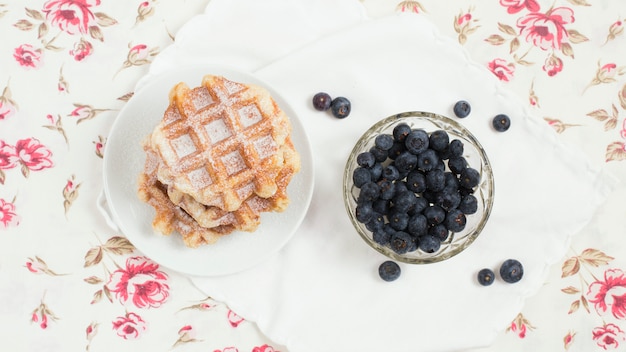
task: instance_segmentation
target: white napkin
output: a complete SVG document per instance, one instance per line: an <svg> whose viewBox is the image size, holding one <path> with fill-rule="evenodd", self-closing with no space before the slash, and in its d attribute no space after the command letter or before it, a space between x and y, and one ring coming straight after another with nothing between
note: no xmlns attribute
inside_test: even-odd
<svg viewBox="0 0 626 352"><path fill-rule="evenodd" d="M431 24L421 17L403 14L375 21L366 21L309 45L253 72L267 82L290 102L307 131L313 148L316 187L308 216L292 239L279 253L255 268L233 275L192 279L197 286L212 297L228 304L234 311L257 324L268 337L288 347L290 352L359 351L450 351L488 345L521 309L524 299L539 289L550 265L562 257L572 236L588 222L611 188L612 181L573 150L559 143L555 134L543 121L528 114L516 97L506 91L486 69L471 62L456 43L441 36ZM453 102L463 98L472 103L472 115L460 122L472 131L485 148L493 165L495 181L495 201L490 220L480 236L469 249L447 261L428 265L403 265L400 279L388 284L377 277L377 267L385 258L364 243L352 227L345 212L341 194L342 176L347 156L358 137L371 125L382 118L402 111L423 110L451 116ZM485 267L495 269L506 258L517 258L524 264L526 272L522 281L516 284L497 283L483 288L475 282L476 272ZM338 120L311 108L311 97L318 91L349 97L354 108L349 118ZM511 129L505 133L496 133L489 127L491 118L498 113L507 113L513 120ZM195 60L217 63L230 56L223 53L201 52ZM159 70L174 69L178 66L164 52L153 63ZM187 33L188 46L200 41L211 33ZM245 47L230 48L233 57L255 52L256 45L248 52ZM276 13L271 15L278 21L283 17ZM270 41L276 39L258 35Z"/></svg>

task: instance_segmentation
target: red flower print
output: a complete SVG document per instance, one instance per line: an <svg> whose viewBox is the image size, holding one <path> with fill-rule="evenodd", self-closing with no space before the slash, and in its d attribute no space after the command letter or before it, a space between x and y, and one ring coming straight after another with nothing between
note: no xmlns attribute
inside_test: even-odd
<svg viewBox="0 0 626 352"><path fill-rule="evenodd" d="M536 0L500 0L500 4L505 7L507 7L507 11L509 14L513 14L517 13L525 8L531 12L537 12L540 10L540 6Z"/></svg>
<svg viewBox="0 0 626 352"><path fill-rule="evenodd" d="M22 165L29 170L36 171L52 167L53 163L50 159L52 152L35 138L28 138L26 139L18 140L15 146L16 155L17 155Z"/></svg>
<svg viewBox="0 0 626 352"><path fill-rule="evenodd" d="M45 3L43 11L46 15L46 18L51 21L52 25L67 33L72 35L77 34L87 34L90 27L96 24L95 15L91 12L90 7L99 5L101 0L52 0Z"/></svg>
<svg viewBox="0 0 626 352"><path fill-rule="evenodd" d="M605 350L610 349L616 349L619 347L620 343L626 341L626 334L617 326L613 324L609 323L601 327L594 328L592 332L593 340L597 342L597 345Z"/></svg>
<svg viewBox="0 0 626 352"><path fill-rule="evenodd" d="M16 151L14 146L12 146L1 140L0 141L0 169L9 169L15 167L19 161Z"/></svg>
<svg viewBox="0 0 626 352"><path fill-rule="evenodd" d="M252 351L253 352L280 352L276 350L273 347L266 344L263 344L265 345L254 347Z"/></svg>
<svg viewBox="0 0 626 352"><path fill-rule="evenodd" d="M509 63L503 59L497 58L488 63L489 70L493 73L502 81L508 82L513 78L515 67L513 63Z"/></svg>
<svg viewBox="0 0 626 352"><path fill-rule="evenodd" d="M35 49L32 45L28 44L22 44L14 50L14 57L19 64L23 67L30 68L37 68L41 66L42 62L43 49Z"/></svg>
<svg viewBox="0 0 626 352"><path fill-rule="evenodd" d="M145 257L129 257L126 262L126 268L116 270L111 276L106 286L122 303L126 303L130 299L135 306L139 308L148 307L159 307L166 301L169 295L169 287L167 283L168 278L166 274L159 270L159 265L151 261Z"/></svg>
<svg viewBox="0 0 626 352"><path fill-rule="evenodd" d="M546 60L542 68L550 77L554 76L558 73L562 71L563 67L563 63L561 59L558 57L554 55L549 55L546 59Z"/></svg>
<svg viewBox="0 0 626 352"><path fill-rule="evenodd" d="M231 310L229 310L227 316L230 323L232 327L238 327L239 324L244 321L244 318L241 317Z"/></svg>
<svg viewBox="0 0 626 352"><path fill-rule="evenodd" d="M113 328L116 331L117 335L125 339L136 339L140 337L147 329L147 325L145 321L138 315L132 312L127 314L123 317L119 317L114 321L112 322Z"/></svg>
<svg viewBox="0 0 626 352"><path fill-rule="evenodd" d="M81 38L80 42L75 43L73 49L69 52L71 56L73 56L76 61L81 61L87 57L87 56L91 55L93 51L93 47L91 43Z"/></svg>
<svg viewBox="0 0 626 352"><path fill-rule="evenodd" d="M6 229L11 226L15 226L19 225L20 218L15 212L15 207L13 203L5 201L5 200L0 198L0 229Z"/></svg>
<svg viewBox="0 0 626 352"><path fill-rule="evenodd" d="M621 269L610 269L605 271L604 276L604 281L599 280L592 283L589 287L587 294L590 303L593 303L597 312L602 316L610 310L610 311L615 318L622 319L626 319L626 275Z"/></svg>
<svg viewBox="0 0 626 352"><path fill-rule="evenodd" d="M517 21L517 25L520 29L520 33L526 40L526 41L543 50L556 49L560 49L563 42L568 38L568 33L564 25L574 22L574 12L569 8L559 7L553 9L546 14L536 13L531 13L521 18Z"/></svg>
<svg viewBox="0 0 626 352"><path fill-rule="evenodd" d="M16 110L17 110L15 106L10 100L5 98L4 96L0 96L0 121L13 116L14 114L15 116Z"/></svg>
<svg viewBox="0 0 626 352"><path fill-rule="evenodd" d="M571 331L566 334L566 335L563 339L564 350L565 348L566 352L571 346L574 340L576 333Z"/></svg>
<svg viewBox="0 0 626 352"><path fill-rule="evenodd" d="M511 331L517 334L519 338L525 338L527 329L526 325L524 324L517 325L516 322L512 322L510 326L510 331Z"/></svg>

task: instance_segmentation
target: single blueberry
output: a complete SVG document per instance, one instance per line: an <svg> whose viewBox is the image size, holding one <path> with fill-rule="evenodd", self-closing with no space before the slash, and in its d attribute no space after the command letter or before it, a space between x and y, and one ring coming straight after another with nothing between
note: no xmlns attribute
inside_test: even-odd
<svg viewBox="0 0 626 352"><path fill-rule="evenodd" d="M442 242L446 240L448 238L449 234L449 230L442 224L438 224L431 227L427 229L427 234L434 237L438 239Z"/></svg>
<svg viewBox="0 0 626 352"><path fill-rule="evenodd" d="M372 234L372 240L376 243L383 246L387 246L391 237L391 234L383 228L379 228L381 229L376 229Z"/></svg>
<svg viewBox="0 0 626 352"><path fill-rule="evenodd" d="M407 213L399 212L395 212L389 216L388 219L389 223L393 229L394 229L398 231L403 231L407 228L409 220L409 216Z"/></svg>
<svg viewBox="0 0 626 352"><path fill-rule="evenodd" d="M354 185L358 188L362 187L362 185L368 182L371 182L372 180L370 171L368 169L361 167L357 167L353 172L352 178L353 180Z"/></svg>
<svg viewBox="0 0 626 352"><path fill-rule="evenodd" d="M362 202L372 202L380 196L380 188L378 184L370 181L371 182L367 182L361 187L357 202L361 203Z"/></svg>
<svg viewBox="0 0 626 352"><path fill-rule="evenodd" d="M446 213L444 209L437 205L430 205L424 209L423 213L427 220L429 225L435 225L439 224L443 222L446 216Z"/></svg>
<svg viewBox="0 0 626 352"><path fill-rule="evenodd" d="M314 108L319 111L325 111L329 109L330 109L332 99L330 95L324 92L319 92L313 96L312 101Z"/></svg>
<svg viewBox="0 0 626 352"><path fill-rule="evenodd" d="M360 203L362 204L357 204L355 211L355 216L358 221L364 224L370 221L374 216L375 215L371 205L371 203Z"/></svg>
<svg viewBox="0 0 626 352"><path fill-rule="evenodd" d="M347 98L343 97L337 97L331 101L331 106L330 106L332 114L337 118L341 118L341 119L346 117L350 114L351 110L351 103Z"/></svg>
<svg viewBox="0 0 626 352"><path fill-rule="evenodd" d="M407 227L407 231L413 236L418 237L423 235L427 233L428 225L427 219L424 215L420 214L415 214L409 218Z"/></svg>
<svg viewBox="0 0 626 352"><path fill-rule="evenodd" d="M370 148L369 152L373 154L377 162L381 163L385 161L386 160L388 156L388 152L376 146L374 146Z"/></svg>
<svg viewBox="0 0 626 352"><path fill-rule="evenodd" d="M477 279L480 285L484 286L488 286L492 284L495 280L495 274L492 270L488 268L484 268L479 271L477 275Z"/></svg>
<svg viewBox="0 0 626 352"><path fill-rule="evenodd" d="M404 141L405 146L408 151L416 155L417 155L428 149L429 143L429 137L426 131L420 129L416 129L411 131L406 137Z"/></svg>
<svg viewBox="0 0 626 352"><path fill-rule="evenodd" d="M382 176L382 174L383 168L382 163L378 162L368 169L370 171L371 179L372 181L376 182L380 180Z"/></svg>
<svg viewBox="0 0 626 352"><path fill-rule="evenodd" d="M442 190L445 186L445 172L438 169L434 169L426 173L425 178L426 184L426 188L434 192L438 192Z"/></svg>
<svg viewBox="0 0 626 352"><path fill-rule="evenodd" d="M448 148L449 152L451 156L462 156L464 151L464 146L463 142L458 139L453 139L455 140L450 141Z"/></svg>
<svg viewBox="0 0 626 352"><path fill-rule="evenodd" d="M429 144L430 148L436 151L442 151L448 146L449 142L449 137L448 133L444 130L434 130L430 135L429 140Z"/></svg>
<svg viewBox="0 0 626 352"><path fill-rule="evenodd" d="M479 172L475 168L467 167L460 172L459 182L461 186L466 188L471 189L477 186L480 182L481 177Z"/></svg>
<svg viewBox="0 0 626 352"><path fill-rule="evenodd" d="M515 283L521 280L523 276L524 272L523 266L518 260L514 259L507 259L501 264L499 272L500 272L500 276L505 282L510 283Z"/></svg>
<svg viewBox="0 0 626 352"><path fill-rule="evenodd" d="M390 149L392 147L394 140L392 135L386 134L379 134L375 139L375 146L381 149L386 151Z"/></svg>
<svg viewBox="0 0 626 352"><path fill-rule="evenodd" d="M426 189L426 184L425 175L421 172L417 170L413 170L407 175L406 180L406 184L408 189L413 192L418 193L423 193Z"/></svg>
<svg viewBox="0 0 626 352"><path fill-rule="evenodd" d="M395 141L392 146L387 152L387 155L389 159L395 160L400 154L406 150L404 143L402 142Z"/></svg>
<svg viewBox="0 0 626 352"><path fill-rule="evenodd" d="M430 204L425 197L418 197L417 198L413 207L410 211L410 215L419 214L423 212Z"/></svg>
<svg viewBox="0 0 626 352"><path fill-rule="evenodd" d="M358 165L363 167L370 168L376 163L376 159L374 155L370 152L362 152L357 155L357 156L356 160Z"/></svg>
<svg viewBox="0 0 626 352"><path fill-rule="evenodd" d="M456 208L460 205L461 199L462 199L456 188L445 188L442 192L442 198L441 205L444 209L449 211Z"/></svg>
<svg viewBox="0 0 626 352"><path fill-rule="evenodd" d="M395 262L391 261L384 261L379 267L378 271L380 276L384 281L389 282L394 281L398 279L401 273L401 269L399 265Z"/></svg>
<svg viewBox="0 0 626 352"><path fill-rule="evenodd" d="M396 193L392 201L395 209L397 211L406 213L414 206L417 200L416 194L410 191L404 191L402 192L396 192Z"/></svg>
<svg viewBox="0 0 626 352"><path fill-rule="evenodd" d="M456 102L453 108L454 113L457 117L461 118L465 118L466 117L470 114L471 110L471 106L468 102L464 100L459 100L461 101Z"/></svg>
<svg viewBox="0 0 626 352"><path fill-rule="evenodd" d="M459 205L457 208L458 209L463 212L463 213L468 215L476 213L478 208L478 203L477 199L474 195L470 194L463 196Z"/></svg>
<svg viewBox="0 0 626 352"><path fill-rule="evenodd" d="M467 160L462 156L452 156L448 161L448 167L452 173L453 173L457 175L461 173L468 165Z"/></svg>
<svg viewBox="0 0 626 352"><path fill-rule="evenodd" d="M427 235L420 236L418 239L418 243L419 249L427 253L433 253L437 252L440 248L441 244L441 241L437 238L433 236L427 234Z"/></svg>
<svg viewBox="0 0 626 352"><path fill-rule="evenodd" d="M445 185L444 189L447 188L452 189L456 189L458 190L459 185L458 178L451 172L446 172L444 173L445 181Z"/></svg>
<svg viewBox="0 0 626 352"><path fill-rule="evenodd" d="M508 130L510 128L511 122L510 117L504 114L497 114L493 119L492 124L495 130L499 132L503 132Z"/></svg>
<svg viewBox="0 0 626 352"><path fill-rule="evenodd" d="M382 176L386 179L392 181L399 179L400 175L399 171L395 166L390 164L383 168Z"/></svg>
<svg viewBox="0 0 626 352"><path fill-rule="evenodd" d="M384 216L380 213L374 210L370 220L369 221L365 223L366 229L367 229L372 232L373 232L379 229L382 229L385 222ZM373 202L372 204L372 210L373 208Z"/></svg>
<svg viewBox="0 0 626 352"><path fill-rule="evenodd" d="M416 167L418 160L418 156L407 151L405 151L396 157L394 164L400 173L408 173Z"/></svg>
<svg viewBox="0 0 626 352"><path fill-rule="evenodd" d="M411 235L406 232L402 231L397 231L391 236L389 246L395 253L400 254L405 254L415 245L411 242L415 242Z"/></svg>
<svg viewBox="0 0 626 352"><path fill-rule="evenodd" d="M395 183L387 179L384 178L378 182L378 184L380 188L380 199L385 200L392 200L395 195Z"/></svg>
<svg viewBox="0 0 626 352"><path fill-rule="evenodd" d="M399 142L403 142L405 138L411 131L411 127L407 124L403 122L397 125L393 128L392 133L394 139Z"/></svg>
<svg viewBox="0 0 626 352"><path fill-rule="evenodd" d="M417 157L417 166L419 170L425 171L429 171L435 169L439 163L440 159L435 150L431 149L427 149L421 153Z"/></svg>
<svg viewBox="0 0 626 352"><path fill-rule="evenodd" d="M447 214L444 220L444 224L447 229L453 232L457 233L461 231L465 228L467 220L465 214L461 211L457 209L451 209Z"/></svg>

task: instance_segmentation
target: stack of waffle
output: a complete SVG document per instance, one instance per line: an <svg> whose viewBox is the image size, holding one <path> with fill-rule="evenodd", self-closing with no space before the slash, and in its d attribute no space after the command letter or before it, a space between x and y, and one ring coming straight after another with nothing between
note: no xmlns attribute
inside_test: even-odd
<svg viewBox="0 0 626 352"><path fill-rule="evenodd" d="M220 76L205 75L199 87L189 88L185 83L179 83L171 89L169 97L170 103L161 121L143 142L146 158L144 169L139 178L139 197L157 210L152 224L154 229L167 236L176 230L189 248L216 242L221 237L237 230L251 232L257 229L263 212L285 210L289 202L287 187L293 176L300 168L300 158L290 138L291 128L288 116L279 108L266 89L259 86L234 82Z"/></svg>

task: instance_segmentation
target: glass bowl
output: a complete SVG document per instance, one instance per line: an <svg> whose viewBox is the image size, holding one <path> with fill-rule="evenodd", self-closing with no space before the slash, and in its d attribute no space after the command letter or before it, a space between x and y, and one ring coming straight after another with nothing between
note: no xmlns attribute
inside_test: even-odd
<svg viewBox="0 0 626 352"><path fill-rule="evenodd" d="M343 180L343 193L346 210L353 225L360 236L369 246L393 260L413 264L425 264L438 262L451 258L469 247L473 241L477 238L487 222L492 209L494 194L494 180L491 166L486 153L478 141L467 129L457 122L447 117L433 113L425 112L404 112L387 117L370 127L358 140L347 160ZM447 239L441 242L440 249L432 253L428 253L419 249L402 254L397 253L387 246L379 244L373 240L373 233L362 223L357 220L355 213L360 189L353 184L353 172L358 167L357 156L362 152L368 151L374 145L376 137L380 134L392 134L393 128L401 123L405 123L414 129L422 129L429 133L438 130L443 130L448 133L450 141L457 139L463 142L464 150L463 155L467 161L468 166L477 170L481 174L480 182L474 189L473 195L477 198L477 212L466 215L466 225L462 231L450 233Z"/></svg>

